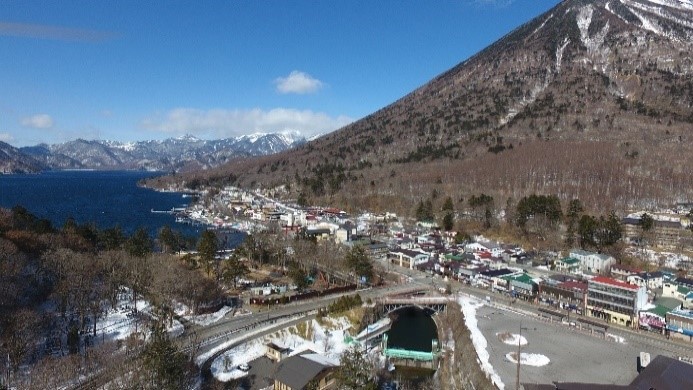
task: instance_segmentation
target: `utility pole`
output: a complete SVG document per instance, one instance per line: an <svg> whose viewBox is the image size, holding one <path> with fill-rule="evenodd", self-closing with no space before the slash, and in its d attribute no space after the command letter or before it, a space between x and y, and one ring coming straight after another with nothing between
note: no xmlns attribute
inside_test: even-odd
<svg viewBox="0 0 693 390"><path fill-rule="evenodd" d="M516 390L520 390L520 379L521 357L521 351L522 329L522 323L520 322L519 332L518 343L517 362L516 379Z"/></svg>
<svg viewBox="0 0 693 390"><path fill-rule="evenodd" d="M517 362L516 383L516 390L520 390L520 376L521 360L522 330L536 330L536 328L530 329L531 328L522 327L522 322L520 322L519 332L518 343Z"/></svg>

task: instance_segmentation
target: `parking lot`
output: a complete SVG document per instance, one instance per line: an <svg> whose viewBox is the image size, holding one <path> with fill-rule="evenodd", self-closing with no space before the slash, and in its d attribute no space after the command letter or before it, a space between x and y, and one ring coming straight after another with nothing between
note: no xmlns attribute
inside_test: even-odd
<svg viewBox="0 0 693 390"><path fill-rule="evenodd" d="M274 383L272 379L277 364L264 356L263 356L248 362L249 369L246 376L236 380L236 386L233 388L240 388L248 390L256 390L265 389Z"/></svg>
<svg viewBox="0 0 693 390"><path fill-rule="evenodd" d="M636 361L639 351L649 352L653 358L659 354L676 357L674 354L655 345L638 340L628 334L624 335L624 343L587 334L569 326L557 324L550 324L534 316L524 315L507 310L484 306L477 310L478 325L487 340L491 363L508 389L515 387L517 365L506 358L508 352L517 352L517 347L503 343L497 335L504 333L518 334L522 325L522 335L529 343L522 347L522 353L542 354L550 359L550 364L540 367L535 367L526 365L521 367L521 382L530 383L550 384L554 381L599 383L606 384L628 384L637 376Z"/></svg>

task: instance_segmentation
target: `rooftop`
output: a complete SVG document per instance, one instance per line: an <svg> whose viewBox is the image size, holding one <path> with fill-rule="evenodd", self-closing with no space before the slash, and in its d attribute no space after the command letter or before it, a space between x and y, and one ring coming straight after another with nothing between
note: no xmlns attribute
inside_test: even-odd
<svg viewBox="0 0 693 390"><path fill-rule="evenodd" d="M564 289L574 290L578 290L583 292L587 291L588 287L587 283L583 282L573 281L568 281L561 283L557 286Z"/></svg>
<svg viewBox="0 0 693 390"><path fill-rule="evenodd" d="M506 269L502 269L498 270L490 270L479 273L487 277L500 277L514 273L513 272L513 271Z"/></svg>
<svg viewBox="0 0 693 390"><path fill-rule="evenodd" d="M650 363L636 378L629 386L634 389L654 389L661 390L693 388L693 365L665 356L657 355Z"/></svg>
<svg viewBox="0 0 693 390"><path fill-rule="evenodd" d="M669 314L680 317L693 320L693 310L689 310L686 309L682 310L673 310L669 312Z"/></svg>
<svg viewBox="0 0 693 390"><path fill-rule="evenodd" d="M612 258L613 257L605 254L587 251L580 249L574 249L569 252L570 256L578 255L579 256L594 256L598 257L602 260L606 260L610 258Z"/></svg>
<svg viewBox="0 0 693 390"><path fill-rule="evenodd" d="M575 258L571 257L566 257L560 260L560 261L568 265L573 265L579 262L579 260Z"/></svg>
<svg viewBox="0 0 693 390"><path fill-rule="evenodd" d="M610 278L601 276L597 276L589 281L588 283L596 283L605 284L613 286L634 291L636 291L640 288L638 286Z"/></svg>
<svg viewBox="0 0 693 390"><path fill-rule="evenodd" d="M528 275L523 273L524 274L516 275L512 275L504 276L503 279L510 281L517 281L523 283L530 284L534 283L533 279L532 277Z"/></svg>
<svg viewBox="0 0 693 390"><path fill-rule="evenodd" d="M672 310L680 307L682 302L682 301L675 298L669 297L664 297L660 296L658 297L657 297L654 303L657 305L666 307L670 310Z"/></svg>
<svg viewBox="0 0 693 390"><path fill-rule="evenodd" d="M660 305L656 305L655 308L644 311L642 312L650 313L654 314L660 317L665 318L667 313L671 311L671 309L670 309L665 306Z"/></svg>
<svg viewBox="0 0 693 390"><path fill-rule="evenodd" d="M693 279L683 278L685 277L678 277L680 278L676 278L675 281L678 285L688 287L690 288L693 287Z"/></svg>
<svg viewBox="0 0 693 390"><path fill-rule="evenodd" d="M275 375L275 379L293 389L303 389L307 384L324 370L332 367L331 365L327 365L320 362L297 355L285 359L279 364Z"/></svg>
<svg viewBox="0 0 693 390"><path fill-rule="evenodd" d="M282 353L290 351L290 348L284 347L282 347L272 342L266 344L266 347L270 348L277 351L282 352Z"/></svg>

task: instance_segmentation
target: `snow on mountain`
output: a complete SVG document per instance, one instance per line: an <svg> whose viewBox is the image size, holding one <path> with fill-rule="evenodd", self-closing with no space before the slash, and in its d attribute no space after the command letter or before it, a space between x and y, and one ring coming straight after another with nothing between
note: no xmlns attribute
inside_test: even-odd
<svg viewBox="0 0 693 390"><path fill-rule="evenodd" d="M290 148L306 141L298 132L269 133L258 133L232 138L216 140L203 140L189 134L174 138L133 142L123 142L104 140L89 141L81 139L60 144L23 148L25 153L54 169L79 168L169 170L206 169L218 166L234 158L273 154Z"/></svg>
<svg viewBox="0 0 693 390"><path fill-rule="evenodd" d="M675 8L685 10L693 10L693 0L647 0L648 2L653 3L659 5Z"/></svg>

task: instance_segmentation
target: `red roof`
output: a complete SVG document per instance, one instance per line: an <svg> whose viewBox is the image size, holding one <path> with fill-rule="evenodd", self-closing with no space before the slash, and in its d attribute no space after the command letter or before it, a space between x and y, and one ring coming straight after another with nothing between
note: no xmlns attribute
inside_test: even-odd
<svg viewBox="0 0 693 390"><path fill-rule="evenodd" d="M599 283L612 285L618 287L633 290L638 290L639 288L638 286L607 277L598 276L590 280L591 282L595 282Z"/></svg>

